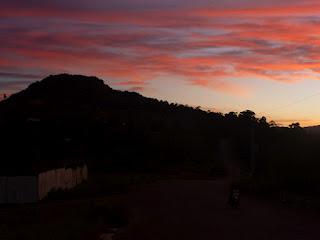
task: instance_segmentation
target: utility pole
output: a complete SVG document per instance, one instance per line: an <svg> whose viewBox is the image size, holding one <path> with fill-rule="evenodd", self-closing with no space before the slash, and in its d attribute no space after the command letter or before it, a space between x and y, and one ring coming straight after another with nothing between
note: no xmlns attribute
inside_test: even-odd
<svg viewBox="0 0 320 240"><path fill-rule="evenodd" d="M250 171L250 175L253 176L254 176L254 175L256 168L256 158L255 153L256 149L255 138L255 129L253 124L251 128L250 141L251 148L250 150L251 152L250 161L251 159L250 164L251 165L250 168L251 168Z"/></svg>

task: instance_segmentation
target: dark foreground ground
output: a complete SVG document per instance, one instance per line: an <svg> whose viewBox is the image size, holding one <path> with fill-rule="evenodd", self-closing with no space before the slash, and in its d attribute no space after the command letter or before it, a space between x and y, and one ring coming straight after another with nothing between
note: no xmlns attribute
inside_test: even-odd
<svg viewBox="0 0 320 240"><path fill-rule="evenodd" d="M320 214L316 214L313 210L299 209L284 206L277 202L266 201L262 199L258 199L254 197L242 196L240 210L235 210L229 209L226 205L226 201L228 193L228 182L225 180L168 180L141 186L131 191L127 197L130 207L133 211L133 218L131 224L119 231L115 238L121 240L163 240L170 239L174 240L181 239L185 240L228 239L264 239L269 240L282 239L298 240L305 239L319 239L320 233Z"/></svg>
<svg viewBox="0 0 320 240"><path fill-rule="evenodd" d="M92 176L88 182L72 192L53 195L48 200L35 204L4 206L0 206L0 240L14 240L18 239L29 240L109 240L113 239L120 240L179 240L234 239L297 240L319 239L320 233L320 213L313 209L305 209L286 206L277 201L267 200L253 196L242 195L240 210L229 209L226 204L229 187L229 180L199 179L192 177L144 176L112 175L104 175L102 176ZM110 238L110 232L116 232L113 238Z"/></svg>

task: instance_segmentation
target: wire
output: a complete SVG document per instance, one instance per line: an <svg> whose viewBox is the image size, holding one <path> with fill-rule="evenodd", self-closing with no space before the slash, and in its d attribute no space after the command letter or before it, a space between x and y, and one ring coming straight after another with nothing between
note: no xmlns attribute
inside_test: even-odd
<svg viewBox="0 0 320 240"><path fill-rule="evenodd" d="M270 110L271 111L275 111L280 110L284 108L290 107L294 105L298 104L305 101L309 99L317 96L320 95L320 92L317 93L312 95L310 95L296 101L290 103L286 105L275 108Z"/></svg>

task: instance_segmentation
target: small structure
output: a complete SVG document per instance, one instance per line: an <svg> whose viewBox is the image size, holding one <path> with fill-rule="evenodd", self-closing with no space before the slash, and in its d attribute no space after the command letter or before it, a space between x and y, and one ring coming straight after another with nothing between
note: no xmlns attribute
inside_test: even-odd
<svg viewBox="0 0 320 240"><path fill-rule="evenodd" d="M0 204L23 203L29 203L36 202L43 199L51 192L71 189L88 179L88 171L86 161L88 158L86 154L86 147L78 142L73 142L71 138L67 136L64 125L53 119L41 119L37 114L27 115L21 118L17 117L20 113L7 118L0 116L0 123L2 123L0 143L1 148L0 157Z"/></svg>
<svg viewBox="0 0 320 240"><path fill-rule="evenodd" d="M23 203L33 203L43 199L47 196L49 192L60 190L68 190L78 185L84 181L88 180L88 170L86 164L81 166L73 167L66 167L53 169L36 173L22 174L24 175L17 176L12 173L6 176L0 177L0 204Z"/></svg>

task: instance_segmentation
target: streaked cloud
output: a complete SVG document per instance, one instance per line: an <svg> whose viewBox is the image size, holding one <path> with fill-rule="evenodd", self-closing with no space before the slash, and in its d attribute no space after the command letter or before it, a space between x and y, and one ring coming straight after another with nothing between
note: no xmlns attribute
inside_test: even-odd
<svg viewBox="0 0 320 240"><path fill-rule="evenodd" d="M290 85L306 81L320 80L320 3L312 0L304 1L269 1L264 3L250 0L213 0L185 1L175 0L171 1L131 0L112 1L93 0L89 5L87 1L32 1L25 5L18 1L9 1L5 0L0 11L0 82L8 82L7 79L15 79L16 83L48 74L63 72L97 75L108 80L111 85L142 92L146 90L152 81L156 81L162 76L172 77L177 76L184 80L185 85L209 89L220 94L244 97L254 96L255 88L241 79L247 78L263 82L268 81ZM13 86L22 86L21 84L15 85L14 81L10 81Z"/></svg>

